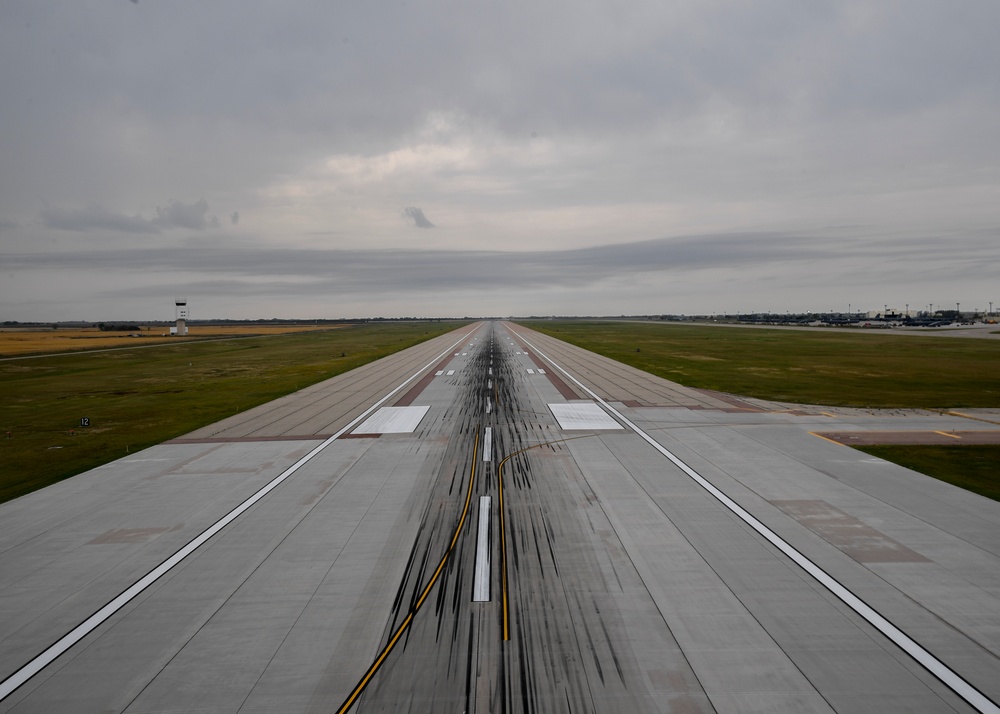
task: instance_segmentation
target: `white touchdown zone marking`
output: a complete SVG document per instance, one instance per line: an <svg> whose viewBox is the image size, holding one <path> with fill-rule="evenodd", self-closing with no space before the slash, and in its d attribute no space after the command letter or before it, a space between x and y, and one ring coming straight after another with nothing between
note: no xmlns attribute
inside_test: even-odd
<svg viewBox="0 0 1000 714"><path fill-rule="evenodd" d="M549 408L562 430L620 430L624 428L596 404L590 401L576 401L572 402L548 404Z"/></svg>
<svg viewBox="0 0 1000 714"><path fill-rule="evenodd" d="M353 433L358 434L372 434L413 433L429 410L430 406L406 406L404 407L382 407L355 429Z"/></svg>
<svg viewBox="0 0 1000 714"><path fill-rule="evenodd" d="M662 454L742 520L824 586L839 599L916 660L954 692L978 711L987 714L1000 714L1000 708L980 691L859 598L852 592L789 544L637 426L613 407L521 336L525 343L529 344L533 350L579 387L641 438Z"/></svg>

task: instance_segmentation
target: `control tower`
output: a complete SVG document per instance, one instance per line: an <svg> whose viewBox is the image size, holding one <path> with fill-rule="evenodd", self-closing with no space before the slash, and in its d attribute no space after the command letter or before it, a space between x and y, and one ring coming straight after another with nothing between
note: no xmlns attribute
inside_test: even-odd
<svg viewBox="0 0 1000 714"><path fill-rule="evenodd" d="M183 336L188 334L188 330L186 324L189 314L186 298L175 298L175 307L176 327L171 329L171 333L178 336Z"/></svg>

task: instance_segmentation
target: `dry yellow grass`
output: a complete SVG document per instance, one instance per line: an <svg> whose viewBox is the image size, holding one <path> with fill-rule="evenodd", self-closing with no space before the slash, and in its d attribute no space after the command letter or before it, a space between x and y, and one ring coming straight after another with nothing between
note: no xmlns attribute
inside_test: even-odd
<svg viewBox="0 0 1000 714"><path fill-rule="evenodd" d="M142 326L140 338L130 337L124 332L103 332L95 328L73 329L44 329L0 328L0 355L11 356L31 354L50 354L73 351L113 348L126 346L130 347L169 342L174 343L209 338L282 334L342 328L347 325L263 325L189 326L189 335L185 337L172 337L163 333L169 333L169 326L157 325L153 326Z"/></svg>

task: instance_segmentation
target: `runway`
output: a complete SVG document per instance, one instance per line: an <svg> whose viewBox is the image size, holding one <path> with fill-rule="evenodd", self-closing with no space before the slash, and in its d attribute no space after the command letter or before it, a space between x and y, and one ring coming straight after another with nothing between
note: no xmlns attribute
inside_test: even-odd
<svg viewBox="0 0 1000 714"><path fill-rule="evenodd" d="M995 712L1000 691L1000 504L879 460L817 435L891 432L1000 433L1000 423L953 414L792 410L681 387L510 323L488 322L461 330L1 506L0 512L0 711L133 712L439 712ZM103 616L58 653L50 648L98 612Z"/></svg>

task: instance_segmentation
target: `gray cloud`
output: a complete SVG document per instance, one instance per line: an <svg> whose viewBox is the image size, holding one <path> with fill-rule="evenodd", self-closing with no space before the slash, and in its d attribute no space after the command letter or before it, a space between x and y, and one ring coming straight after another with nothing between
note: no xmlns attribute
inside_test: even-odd
<svg viewBox="0 0 1000 714"><path fill-rule="evenodd" d="M156 207L156 218L148 220L139 215L130 216L113 211L103 206L93 203L82 209L58 207L46 207L40 213L41 222L45 227L65 231L83 232L102 231L143 234L157 234L163 229L187 229L201 231L211 227L219 227L218 217L208 215L208 202L202 199L194 203L186 204L173 200L168 203L167 208ZM238 214L234 214L235 218L234 223L238 220Z"/></svg>
<svg viewBox="0 0 1000 714"><path fill-rule="evenodd" d="M560 251L338 250L251 248L233 251L223 246L189 246L181 250L88 251L7 256L11 267L42 269L113 269L214 276L211 280L193 283L201 293L218 295L283 289L292 294L386 290L402 292L515 289L540 289L554 286L587 288L607 279L633 279L644 274L674 275L729 269L752 274L762 266L787 266L808 284L827 283L853 271L844 254L847 247L852 260L859 252L866 257L868 274L883 275L903 261L915 264L920 269L946 274L950 270L989 274L993 260L1000 260L1000 230L962 237L962 251L957 251L954 237L923 239L912 244L904 257L891 240L755 233L688 236ZM960 257L970 250L980 256L970 262ZM489 270L469 271L469 265L489 266Z"/></svg>
<svg viewBox="0 0 1000 714"><path fill-rule="evenodd" d="M404 207L404 215L414 223L415 227L422 228L431 228L435 226L427 219L421 209L417 207Z"/></svg>
<svg viewBox="0 0 1000 714"><path fill-rule="evenodd" d="M205 199L201 199L193 204L185 204L178 201L171 200L165 209L157 206L156 210L157 216L152 222L157 225L167 228L185 228L195 230L204 230L209 227L218 227L218 218L208 216L209 205Z"/></svg>
<svg viewBox="0 0 1000 714"><path fill-rule="evenodd" d="M235 225L239 223L240 216L238 211L234 211L230 216L230 224Z"/></svg>
<svg viewBox="0 0 1000 714"><path fill-rule="evenodd" d="M129 216L115 212L96 204L91 204L82 209L47 207L41 211L40 217L45 227L66 231L85 232L99 230L128 233L149 234L160 232L158 226L153 224L139 216Z"/></svg>

